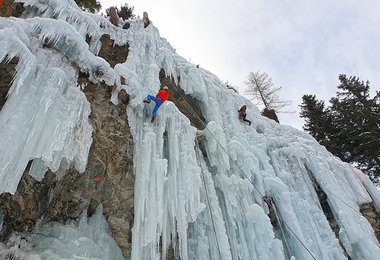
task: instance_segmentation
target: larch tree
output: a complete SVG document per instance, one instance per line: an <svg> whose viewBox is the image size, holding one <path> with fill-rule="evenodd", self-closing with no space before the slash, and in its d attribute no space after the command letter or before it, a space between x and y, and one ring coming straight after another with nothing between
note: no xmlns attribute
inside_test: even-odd
<svg viewBox="0 0 380 260"><path fill-rule="evenodd" d="M267 73L263 72L255 71L257 72L250 72L245 83L246 83L248 87L245 91L244 94L251 98L253 102L257 105L263 105L264 107L262 114L278 122L276 113L285 112L281 110L283 108L291 104L291 101L285 101L280 98L278 94L282 87L275 87L271 79Z"/></svg>

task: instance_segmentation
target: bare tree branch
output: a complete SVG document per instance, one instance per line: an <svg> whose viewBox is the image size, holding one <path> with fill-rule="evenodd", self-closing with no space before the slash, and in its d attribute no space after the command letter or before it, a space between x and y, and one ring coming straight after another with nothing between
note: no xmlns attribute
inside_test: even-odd
<svg viewBox="0 0 380 260"><path fill-rule="evenodd" d="M291 104L291 101L281 100L278 94L282 87L275 87L272 82L272 80L269 75L264 72L262 73L258 71L254 72L250 72L245 83L247 84L248 88L244 93L251 98L253 102L257 105L263 105L269 110L273 109L277 112L284 112L281 109Z"/></svg>

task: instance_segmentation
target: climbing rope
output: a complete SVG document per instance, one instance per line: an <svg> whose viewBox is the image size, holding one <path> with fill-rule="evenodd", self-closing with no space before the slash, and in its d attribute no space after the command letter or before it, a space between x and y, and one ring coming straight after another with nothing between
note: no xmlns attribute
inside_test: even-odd
<svg viewBox="0 0 380 260"><path fill-rule="evenodd" d="M301 198L300 197L301 203L302 204L305 214L306 212L308 222L313 234L315 240L316 240L318 247L319 252L321 257L321 259L323 259L323 255L321 250L320 247L318 239L315 233L313 225L312 225L308 211L305 206L304 204L304 200ZM301 194L299 190L297 185L295 185L297 190L298 194ZM319 237L321 237L318 228ZM291 184L293 188L294 190L294 188L293 184ZM302 176L302 173L301 174Z"/></svg>
<svg viewBox="0 0 380 260"><path fill-rule="evenodd" d="M216 231L214 220L209 199L208 190L207 188L203 170L202 163L198 157L199 157L198 153L200 149L197 143L196 142L197 151L196 156L201 169L203 183L206 195L206 199L208 206L209 211L215 237L216 243L217 243L218 251L220 259L222 259L221 254L220 246L219 244L218 237Z"/></svg>
<svg viewBox="0 0 380 260"><path fill-rule="evenodd" d="M360 215L360 216L364 215L370 217L368 214L362 213L360 212L352 206L348 204L345 200L341 199L338 195L334 194L333 192L326 188L322 189L322 187L321 186L321 190L329 193L335 197L348 207L354 211L355 213ZM365 200L365 198L348 184L348 183L341 178L333 171L332 170L333 175L346 185L358 195L361 199ZM307 171L309 177L316 187L316 185L314 180L310 174L306 168L306 172ZM268 137L267 140L271 142L274 146L274 144ZM275 128L274 130L277 136L279 136ZM303 174L301 174L303 178L304 178ZM306 180L303 181L306 183ZM282 153L281 150L280 153ZM313 200L315 201L314 198Z"/></svg>
<svg viewBox="0 0 380 260"><path fill-rule="evenodd" d="M202 165L200 161L198 153L196 153L197 159L201 169L202 180L205 191L206 196L206 200L209 211L210 217L212 224L214 235L216 241L219 258L222 259L220 246L216 230L214 218L212 213L210 200L209 197L205 179ZM156 63L158 67L160 67L152 56L148 51L147 53L152 59L152 61ZM147 86L149 90L150 90L152 94L155 93L149 86ZM175 84L170 80L169 80L172 85L174 86L177 84ZM198 149L199 149L198 144L196 144ZM140 42L143 44L143 43L141 40ZM139 37L138 40L140 40Z"/></svg>
<svg viewBox="0 0 380 260"><path fill-rule="evenodd" d="M214 138L217 143L221 148L228 156L238 169L252 185L263 198L264 196L258 188L254 184L241 168L235 161L228 152L214 135L207 127L207 126L197 114L182 94L174 87L175 91L179 94L189 108L191 112L195 115L205 128L210 134L212 138ZM300 243L305 249L312 257L314 259L316 259L312 253L285 221L283 223ZM327 189L324 189L341 201L346 205L357 213L360 214L358 211L348 204L342 199L340 198L332 192ZM152 55L148 51L147 54L152 58L153 62L157 64L159 68L160 67L157 63ZM278 218L278 212L272 204L268 204L275 212ZM347 185L349 185L343 180L333 172L334 175ZM171 79L168 79L173 86L177 86ZM209 204L209 197L208 199L207 188L206 191L206 195ZM211 209L209 208L212 220L213 220ZM267 138L270 143L275 144L268 138ZM137 39L143 44L144 44L138 37ZM216 235L215 226L213 226L215 234ZM151 91L153 90L148 87ZM284 238L285 240L285 236L283 234ZM288 243L285 241L286 245ZM204 182L204 175L203 180ZM220 255L220 248L219 253ZM320 248L319 244L318 245ZM210 207L210 203L209 206Z"/></svg>
<svg viewBox="0 0 380 260"><path fill-rule="evenodd" d="M215 140L222 149L228 156L230 159L236 166L239 170L252 185L263 198L264 196L261 192L254 184L250 179L240 167L233 159L223 146L210 130L207 127L207 126L197 114L182 94L174 87L175 91L179 94L186 104L190 109L190 110L198 119L203 125L204 127L210 134ZM306 246L298 237L289 226L285 221L284 223L294 236L301 244L312 257L312 258L316 260L314 256ZM161 67L157 63L152 55L148 52L146 53L151 57L153 62L159 67ZM168 79L170 83L174 86L176 86L176 84L170 79ZM138 37L137 39L143 44L144 44ZM210 214L212 214L211 212L210 210Z"/></svg>
<svg viewBox="0 0 380 260"><path fill-rule="evenodd" d="M366 198L355 189L352 189L351 185L343 179L333 171L332 170L333 175L338 179L344 184L351 189L354 193L358 195L361 199L366 200ZM346 203L345 202L345 201L339 198L342 202L344 202L347 206L351 208L356 212L359 212L351 206ZM310 175L309 171L307 170L309 176L313 183L314 183L314 181L312 177ZM279 137L278 133L275 128L273 129L277 137L278 135ZM334 194L330 191L326 189L328 191L332 194L337 197L338 196ZM268 140L271 142L271 141L269 138Z"/></svg>
<svg viewBox="0 0 380 260"><path fill-rule="evenodd" d="M239 170L252 185L263 198L264 196L261 192L254 184L241 168L235 161L228 152L214 135L207 127L207 126L196 113L187 101L183 95L179 91L174 88L176 91L181 97L185 102L192 112L204 126L205 128L215 140L222 149L224 151ZM284 223L288 228L291 232L302 245L312 257L316 260L314 256L306 246L298 237L289 226L285 221ZM171 80L171 79L168 80L174 85L176 85Z"/></svg>
<svg viewBox="0 0 380 260"><path fill-rule="evenodd" d="M270 206L271 206L275 214L276 218L279 222L279 226L285 243L289 256L292 255L294 255L292 248L290 247L287 241L285 233L283 230L283 226L282 221L279 217L276 207L273 204L272 206L272 201L270 200L271 201L267 202L268 205L271 204ZM288 251L290 250L292 250L292 252Z"/></svg>

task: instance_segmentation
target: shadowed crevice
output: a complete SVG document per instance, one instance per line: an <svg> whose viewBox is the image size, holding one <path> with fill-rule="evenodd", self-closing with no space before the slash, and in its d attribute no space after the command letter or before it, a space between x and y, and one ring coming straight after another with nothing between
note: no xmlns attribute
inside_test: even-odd
<svg viewBox="0 0 380 260"><path fill-rule="evenodd" d="M0 112L7 99L7 94L11 86L13 78L16 72L16 66L18 62L18 58L14 58L7 63L8 64L2 63L0 63Z"/></svg>
<svg viewBox="0 0 380 260"><path fill-rule="evenodd" d="M166 76L165 71L161 70L159 75L161 84L161 86L168 86L171 94L168 100L174 103L179 110L190 120L192 126L196 127L198 130L202 130L205 128L206 122L205 118L204 118L198 101L189 95L186 95L182 88L176 85L174 81Z"/></svg>

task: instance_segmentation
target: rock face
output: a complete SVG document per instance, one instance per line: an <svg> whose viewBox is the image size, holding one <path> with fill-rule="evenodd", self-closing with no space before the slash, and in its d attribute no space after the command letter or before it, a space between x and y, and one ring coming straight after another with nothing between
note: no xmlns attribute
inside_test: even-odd
<svg viewBox="0 0 380 260"><path fill-rule="evenodd" d="M91 120L96 133L93 135L94 143L91 152L86 172L90 174L90 183L95 186L95 191L91 195L90 211L94 211L98 204L102 203L104 207L104 213L107 219L114 237L125 254L130 256L131 236L131 229L133 225L134 199L133 151L133 142L128 123L126 113L126 108L129 97L125 94L120 96L121 103L115 107L110 101L111 95L111 91L109 87L105 90L100 86L89 85L85 91L92 108Z"/></svg>
<svg viewBox="0 0 380 260"><path fill-rule="evenodd" d="M12 79L15 73L15 68L18 62L18 60L16 59L12 59L8 64L4 64L0 63L0 110L1 110L6 101L6 97L9 89L10 89Z"/></svg>
<svg viewBox="0 0 380 260"><path fill-rule="evenodd" d="M373 203L368 203L360 205L360 211L366 218L371 225L374 230L376 236L378 241L380 242L380 213L376 211L375 207L374 207Z"/></svg>
<svg viewBox="0 0 380 260"><path fill-rule="evenodd" d="M186 95L184 91L173 82L175 81L165 76L165 71L161 70L159 75L161 84L161 86L169 86L170 95L168 100L174 103L179 110L190 120L192 126L196 127L198 130L202 130L206 127L206 122L204 118L200 107L198 101L189 95Z"/></svg>
<svg viewBox="0 0 380 260"><path fill-rule="evenodd" d="M268 117L268 118L273 120L277 122L278 124L279 122L279 121L274 109L272 109L264 108L262 112L261 113L262 116Z"/></svg>
<svg viewBox="0 0 380 260"><path fill-rule="evenodd" d="M128 123L126 111L130 97L124 92L119 93L119 105L111 104L111 97L112 87L102 84L92 84L85 75L81 75L78 82L85 86L84 92L91 105L90 121L94 129L93 140L85 173L80 173L74 170L69 170L61 180L53 173L49 171L41 182L37 181L29 175L29 168L26 169L15 194L0 194L0 208L3 215L3 225L0 234L1 242L5 242L12 231L32 231L37 224L53 221L64 222L69 219L76 219L86 209L91 216L99 204L102 203L105 215L114 238L122 250L126 259L130 259L134 210L134 191L133 152L134 146ZM169 100L173 102L183 114L189 118L192 125L201 130L205 128L205 120L202 114L202 110L197 100L184 93L182 89L175 85L172 79L165 76L165 72L161 70L160 75L161 86L168 85L171 92ZM113 67L117 64L125 61L128 54L128 46L114 46L113 41L105 35L102 39L103 48L98 55L103 58ZM8 65L0 64L0 111L6 100L6 94L10 87L17 60L13 60ZM373 226L378 240L380 236L380 217L372 205L366 204L361 207L362 212ZM316 184L316 188L322 206L332 228L336 233L338 238L339 229L326 199L326 195ZM268 213L274 226L277 221L273 211ZM173 250L169 250L168 259L175 259Z"/></svg>
<svg viewBox="0 0 380 260"><path fill-rule="evenodd" d="M123 91L119 94L119 105L111 104L111 97L112 87L102 84L94 84L89 81L87 75L81 74L78 81L84 88L84 92L91 106L90 121L94 129L93 140L85 172L81 174L75 170L69 170L61 180L54 173L48 172L43 180L39 182L29 175L29 166L26 170L14 195L8 193L0 195L0 207L3 214L3 227L0 234L1 241L5 243L12 231L20 231L24 232L33 231L36 225L52 221L64 222L69 219L77 219L85 209L90 216L101 202L102 203L105 215L114 238L122 250L127 260L131 254L132 229L134 213L133 141L130 132L126 111L129 100L129 96ZM197 101L187 95L169 79L165 76L165 72L161 70L160 77L162 85L168 85L172 91L170 99L190 120L192 125L200 129L204 129L204 119ZM114 46L114 42L106 34L102 39L102 48L98 56L103 58L113 67L118 63L125 62L128 54L128 46ZM0 109L6 101L6 95L11 85L17 60L13 60L10 64L0 65ZM168 258L174 260L174 255L171 249Z"/></svg>
<svg viewBox="0 0 380 260"><path fill-rule="evenodd" d="M93 214L97 206L102 202L105 215L114 238L122 250L126 258L130 258L131 247L134 205L133 143L127 118L126 109L130 98L124 91L119 94L119 105L111 104L111 97L112 87L102 84L96 85L88 81L86 75L81 75L78 82L85 86L84 92L91 105L90 121L94 129L93 136L93 141L90 151L86 171L82 174L74 170L69 170L65 176L60 180L52 172L48 172L40 183L28 174L29 168L25 171L16 193L12 195L8 193L0 195L0 207L3 214L3 227L0 234L1 241L5 242L12 231L32 231L37 223L43 223L53 221L64 222L69 219L76 219L86 208L89 215ZM113 41L107 37L103 37L104 47L101 51L101 55L113 65L125 61L128 53L128 46L117 46L113 49ZM6 94L9 89L17 61L0 65L0 110L6 100Z"/></svg>
<svg viewBox="0 0 380 260"><path fill-rule="evenodd" d="M2 6L0 3L0 17L8 17L12 16L16 17L20 17L22 13L24 10L23 4L19 3L15 3L14 1L0 1L1 4L2 2Z"/></svg>
<svg viewBox="0 0 380 260"><path fill-rule="evenodd" d="M4 227L2 233L2 241L13 231L31 231L40 218L43 222L56 221L63 222L68 219L75 219L87 208L90 216L101 202L104 207L104 212L114 237L126 256L130 255L131 237L131 229L133 224L134 190L134 180L132 159L133 144L126 116L127 96L121 97L122 102L116 106L110 102L111 90L109 86L87 84L85 91L92 108L91 121L94 128L93 142L86 171L81 174L74 170L69 171L60 181L50 171L41 182L34 180L26 170L15 195L5 194L0 195L1 206L4 216Z"/></svg>
<svg viewBox="0 0 380 260"><path fill-rule="evenodd" d="M114 45L114 40L110 39L109 35L103 35L101 39L102 47L98 55L98 56L103 58L104 59L109 63L112 68L114 68L116 64L120 63L124 63L126 61L128 54L128 50L129 46L128 45L124 46L120 46Z"/></svg>

